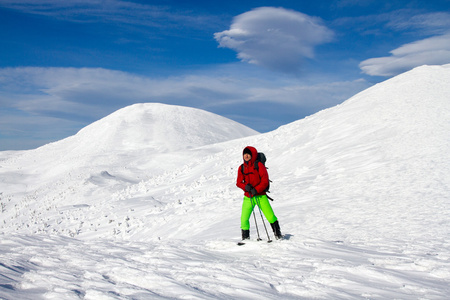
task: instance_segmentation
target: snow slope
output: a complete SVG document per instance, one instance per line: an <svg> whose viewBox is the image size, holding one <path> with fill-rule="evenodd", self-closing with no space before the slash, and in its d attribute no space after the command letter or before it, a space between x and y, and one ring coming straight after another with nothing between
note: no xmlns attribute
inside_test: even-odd
<svg viewBox="0 0 450 300"><path fill-rule="evenodd" d="M225 137L219 141L211 141L206 130L196 130L196 140L184 139L169 128L163 137L140 130L142 122L134 123L119 111L114 114L115 134L110 136L100 120L73 137L29 152L0 152L1 229L0 250L0 298L11 299L186 299L446 299L450 292L450 203L450 163L448 157L450 149L450 65L420 67L367 89L341 104L268 133L227 141L226 130L220 131ZM274 209L287 239L270 243L254 241L242 247L235 246L240 234L239 218L242 193L234 186L243 147L253 145L267 155ZM187 127L199 120L188 116L178 123ZM265 236L260 214L256 212L260 232ZM255 222L251 218L251 235L256 238ZM69 154L67 149L80 149Z"/></svg>
<svg viewBox="0 0 450 300"><path fill-rule="evenodd" d="M92 172L92 181L101 181L113 178L102 168L107 168L114 171L119 167L122 177L115 177L116 181L126 182L139 180L139 173L136 169L144 168L144 173L151 173L167 171L171 167L165 162L170 159L175 167L179 164L184 164L187 158L183 155L169 154L180 150L184 150L257 134L257 132L243 125L229 119L199 109L155 103L135 104L119 110L104 118L82 129L75 135L30 151L20 151L15 155L6 155L13 152L4 152L5 157L2 164L3 169L10 167L14 170L16 166L20 171L18 175L15 171L3 180L10 185L19 184L18 190L32 191L43 185L52 185L56 181L70 182L72 177L82 177ZM42 180L35 180L37 175ZM99 170L97 175L95 170Z"/></svg>

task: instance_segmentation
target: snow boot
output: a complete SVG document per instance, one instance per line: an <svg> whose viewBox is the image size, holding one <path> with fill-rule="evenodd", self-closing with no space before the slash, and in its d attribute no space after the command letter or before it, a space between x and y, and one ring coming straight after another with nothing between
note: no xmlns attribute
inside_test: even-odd
<svg viewBox="0 0 450 300"><path fill-rule="evenodd" d="M278 220L273 223L271 223L271 226L272 228L276 239L282 239L283 237L281 233L281 232Z"/></svg>
<svg viewBox="0 0 450 300"><path fill-rule="evenodd" d="M250 239L250 231L248 230L241 230L242 232L242 240Z"/></svg>

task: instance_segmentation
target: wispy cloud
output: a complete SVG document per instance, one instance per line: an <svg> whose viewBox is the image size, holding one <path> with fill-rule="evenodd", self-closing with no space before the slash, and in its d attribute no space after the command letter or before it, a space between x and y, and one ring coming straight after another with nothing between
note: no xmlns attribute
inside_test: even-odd
<svg viewBox="0 0 450 300"><path fill-rule="evenodd" d="M410 31L424 35L440 35L450 31L450 13L446 12L438 12L422 14L413 14L411 11L405 10L391 14L386 26L395 30L400 31Z"/></svg>
<svg viewBox="0 0 450 300"><path fill-rule="evenodd" d="M27 67L23 68L10 68L0 69L0 82L3 92L0 96L0 104L12 107L35 114L52 115L57 112L63 114L66 119L70 114L75 119L98 118L96 107L101 107L110 112L127 105L138 102L156 101L176 103L180 101L184 101L189 105L195 106L202 105L202 101L211 101L211 99L205 99L204 94L208 94L213 99L221 99L225 93L230 97L229 83L225 85L221 80L202 77L191 76L168 78L159 80L141 76L137 76L129 73L99 68L42 68Z"/></svg>
<svg viewBox="0 0 450 300"><path fill-rule="evenodd" d="M74 134L77 130L125 106L141 102L157 102L201 108L229 117L261 131L275 129L269 126L279 126L287 122L283 114L288 113L293 121L324 108L335 105L369 86L365 81L356 81L327 83L317 83L310 85L300 85L297 80L284 78L277 81L274 77L266 78L259 71L258 76L245 74L240 66L238 75L232 71L228 74L202 73L202 75L189 75L156 79L113 70L82 68L43 68L27 67L25 68L8 68L0 69L0 118L0 138L23 136L24 140L41 139L54 137L61 138ZM248 119L249 112L264 119ZM14 118L7 122L5 117L14 113ZM267 117L269 111L277 112ZM45 135L46 131L53 134Z"/></svg>
<svg viewBox="0 0 450 300"><path fill-rule="evenodd" d="M136 102L162 102L172 104L181 104L196 107L206 106L210 107L245 102L263 102L286 103L303 106L307 103L318 103L323 101L320 96L313 96L321 89L323 97L341 101L342 97L329 97L329 92L338 95L346 94L346 90L361 89L357 81L351 82L317 83L309 85L301 84L294 78L290 79L284 78L277 82L273 79L242 74L230 74L214 75L205 73L201 75L188 75L158 79L131 74L126 72L97 68L53 68L23 67L21 68L6 68L0 69L0 84L2 92L0 96L0 104L4 107L12 107L36 114L46 114L52 110L67 114L71 113L84 119L88 116L97 117L95 107L113 107L114 110ZM74 109L75 104L79 109Z"/></svg>
<svg viewBox="0 0 450 300"><path fill-rule="evenodd" d="M73 0L69 1L51 0L1 0L0 7L6 8L30 14L34 14L47 16L70 22L101 22L119 24L131 24L155 27L188 27L201 28L209 24L213 24L214 18L206 15L192 14L187 10L179 11L169 6L145 4L127 1L117 0Z"/></svg>
<svg viewBox="0 0 450 300"><path fill-rule="evenodd" d="M360 63L360 67L365 74L376 76L391 76L396 75L421 65L430 64L435 64L439 65L443 64L450 63L450 34L443 35L437 36L406 44L394 50L390 51L391 55L387 57L371 58Z"/></svg>
<svg viewBox="0 0 450 300"><path fill-rule="evenodd" d="M266 7L261 7L242 14L235 17L229 29L215 34L215 38L219 43L220 47L225 47L235 50L238 54L238 58L247 62L265 67L269 69L285 72L295 72L299 70L303 59L314 57L314 47L323 43L330 42L333 37L333 32L323 25L319 18L312 17L299 12L282 8Z"/></svg>
<svg viewBox="0 0 450 300"><path fill-rule="evenodd" d="M417 38L424 37L428 37L432 35L441 35L450 31L450 13L446 12L442 12L424 13L418 10L406 9L401 9L392 11L351 17L346 17L338 18L332 22L333 26L338 28L342 31L346 31L349 27L354 31L364 36L385 36L394 33L400 33L405 36L413 35Z"/></svg>
<svg viewBox="0 0 450 300"><path fill-rule="evenodd" d="M392 36L401 35L403 40L407 39L412 41L390 51L390 55L386 56L367 59L363 61L359 64L360 69L366 74L374 76L394 76L418 66L429 64L445 64L450 62L450 14L447 12L440 12L424 13L418 10L406 9L401 9L385 13L368 15L351 18L342 18L335 21L334 25L338 27L346 28L350 26L355 28L363 36L375 36L379 39L392 39Z"/></svg>

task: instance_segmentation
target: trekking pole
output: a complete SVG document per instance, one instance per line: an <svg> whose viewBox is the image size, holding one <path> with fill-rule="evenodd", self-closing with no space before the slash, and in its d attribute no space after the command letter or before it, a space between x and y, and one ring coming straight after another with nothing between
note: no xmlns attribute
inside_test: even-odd
<svg viewBox="0 0 450 300"><path fill-rule="evenodd" d="M253 214L256 228L257 232L258 239L257 240L257 241L261 241L262 239L260 237L259 231L257 223L255 214L254 209L253 200L252 200L253 198L254 197L250 198L251 201ZM256 201L255 204L256 206Z"/></svg>
<svg viewBox="0 0 450 300"><path fill-rule="evenodd" d="M263 224L268 238L268 241L267 242L269 243L273 241L271 240L267 229L265 223L262 213L260 206L260 202L261 201L257 200L256 199L257 203L260 213Z"/></svg>

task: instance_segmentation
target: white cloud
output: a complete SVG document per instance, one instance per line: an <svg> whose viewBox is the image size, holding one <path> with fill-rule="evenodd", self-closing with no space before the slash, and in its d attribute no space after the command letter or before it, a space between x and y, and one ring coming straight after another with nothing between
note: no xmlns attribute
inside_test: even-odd
<svg viewBox="0 0 450 300"><path fill-rule="evenodd" d="M412 30L417 33L429 35L439 35L444 34L449 31L450 25L450 13L446 12L437 12L422 14L415 14L409 10L400 10L402 11L397 11L389 15L389 21L387 24L388 27L394 29L398 31L403 31Z"/></svg>
<svg viewBox="0 0 450 300"><path fill-rule="evenodd" d="M398 48L391 51L391 56L387 57L373 58L363 61L359 65L363 72L369 75L376 76L393 76L409 70L415 67L423 65L440 65L450 63L450 34L444 34L406 44Z"/></svg>
<svg viewBox="0 0 450 300"><path fill-rule="evenodd" d="M68 1L52 0L1 0L0 6L30 14L43 15L61 20L73 22L102 22L116 24L130 24L164 28L167 27L180 27L201 28L206 26L214 21L213 17L205 15L190 15L190 11L178 11L173 7L162 5L143 4L128 1L116 0L72 0Z"/></svg>
<svg viewBox="0 0 450 300"><path fill-rule="evenodd" d="M23 68L10 68L0 69L0 82L3 92L0 96L0 104L35 114L48 115L62 114L66 119L69 115L75 119L96 119L102 116L119 108L138 102L154 102L177 103L184 102L189 106L200 106L212 99L220 99L233 97L230 86L234 83L228 83L218 78L213 78L194 76L175 77L162 79L154 79L142 76L137 76L129 73L99 68L48 68L27 67Z"/></svg>
<svg viewBox="0 0 450 300"><path fill-rule="evenodd" d="M235 17L229 29L221 32L215 33L215 38L219 43L220 47L224 47L232 49L238 52L238 57L243 61L269 68L269 69L286 72L295 72L299 70L301 63L304 58L310 58L314 57L314 47L321 44L331 41L333 37L333 32L323 25L319 18L312 17L299 12L282 8L265 7L261 7L242 14Z"/></svg>
<svg viewBox="0 0 450 300"><path fill-rule="evenodd" d="M256 70L257 74L253 73L255 68L239 66L238 71L227 66L220 71L216 69L210 73L198 75L189 75L156 79L114 70L82 68L41 68L33 67L0 69L0 137L2 150L9 149L22 149L32 145L37 146L46 142L63 138L75 134L78 130L116 110L135 103L146 102L157 102L201 108L236 120L260 131L270 130L320 110L337 104L369 86L366 81L336 82L320 82L323 78L309 85L299 84L298 79L274 75L273 73ZM258 119L249 118L249 110ZM246 73L246 68L252 70Z"/></svg>
<svg viewBox="0 0 450 300"><path fill-rule="evenodd" d="M24 67L20 68L6 68L0 69L0 105L37 115L53 116L59 113L65 118L70 114L75 119L95 119L104 115L104 109L117 109L138 102L161 102L171 104L177 104L182 103L187 106L202 107L246 102L248 103L261 101L267 102L293 104L299 106L312 105L320 103L326 98L340 101L353 95L354 91L362 89L361 81L314 83L307 85L298 83L297 78L290 79L279 77L266 77L260 72L256 74L245 74L242 69L224 71L219 75L215 74L189 75L156 79L124 72L98 68L59 68ZM326 94L323 100L319 95Z"/></svg>
<svg viewBox="0 0 450 300"><path fill-rule="evenodd" d="M280 86L275 88L259 87L251 88L251 96L249 100L257 102L258 101L266 101L269 99L276 99L277 103L282 104L288 104L294 107L313 108L317 111L317 108L327 108L335 105L352 96L358 92L370 86L369 83L362 79L356 79L358 80L350 81L327 82L310 85L292 84L284 86Z"/></svg>

